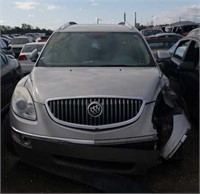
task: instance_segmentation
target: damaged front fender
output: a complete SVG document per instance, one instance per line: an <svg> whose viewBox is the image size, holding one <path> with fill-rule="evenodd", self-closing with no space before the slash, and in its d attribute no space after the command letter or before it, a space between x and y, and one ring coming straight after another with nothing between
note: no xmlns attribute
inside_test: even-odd
<svg viewBox="0 0 200 194"><path fill-rule="evenodd" d="M185 140L187 136L187 132L191 127L190 123L187 118L184 111L184 101L180 99L178 99L177 95L173 92L169 86L165 85L162 89L156 101L156 105L154 110L153 119L154 125L157 130L158 134L158 146L161 152L161 156L165 159L167 159L171 158Z"/></svg>
<svg viewBox="0 0 200 194"><path fill-rule="evenodd" d="M173 115L173 130L171 136L161 152L161 156L166 159L168 159L172 157L174 153L175 153L183 142L184 142L187 137L187 132L190 128L191 126L187 118L184 113L183 114L175 115Z"/></svg>

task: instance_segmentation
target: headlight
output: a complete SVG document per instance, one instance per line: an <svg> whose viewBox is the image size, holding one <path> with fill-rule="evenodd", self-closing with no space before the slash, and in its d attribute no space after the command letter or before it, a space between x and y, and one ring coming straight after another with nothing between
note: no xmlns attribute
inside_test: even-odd
<svg viewBox="0 0 200 194"><path fill-rule="evenodd" d="M36 113L32 98L30 94L26 88L24 87L16 87L16 88L13 94L12 101L12 108L14 112L15 113L19 116L26 119L32 120L36 120Z"/></svg>

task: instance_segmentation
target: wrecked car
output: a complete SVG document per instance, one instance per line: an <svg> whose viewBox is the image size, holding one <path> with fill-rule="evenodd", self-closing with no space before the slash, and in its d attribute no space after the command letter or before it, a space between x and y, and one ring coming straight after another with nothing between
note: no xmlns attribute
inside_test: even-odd
<svg viewBox="0 0 200 194"><path fill-rule="evenodd" d="M189 120L198 125L199 125L199 62L200 64L199 57L199 45L200 39L198 35L194 35L192 34L179 40L172 48L167 51L158 50L157 52L158 60L162 63L161 68L162 72L167 76L170 82L170 86L176 93L179 97L184 99L186 106L187 113Z"/></svg>
<svg viewBox="0 0 200 194"><path fill-rule="evenodd" d="M170 89L167 77L162 74L146 42L138 30L125 24L107 24L89 25L70 23L61 27L53 33L39 56L36 50L32 52L31 59L36 63L31 73L23 78L17 85L13 94L10 112L10 123L11 133L15 149L21 160L41 167L49 166L62 173L66 167L98 171L124 173L136 173L155 165L163 159L171 159L175 153L187 137L187 132L190 128L190 124L185 116L183 103L179 102L175 93Z"/></svg>

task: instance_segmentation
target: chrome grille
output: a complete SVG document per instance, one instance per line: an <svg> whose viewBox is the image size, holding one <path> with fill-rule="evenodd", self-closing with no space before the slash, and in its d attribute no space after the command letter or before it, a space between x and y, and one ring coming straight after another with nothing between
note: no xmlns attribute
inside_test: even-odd
<svg viewBox="0 0 200 194"><path fill-rule="evenodd" d="M81 125L99 126L103 125L107 125L124 122L136 117L140 110L143 102L141 99L137 99L115 98L106 98L102 97L100 98L83 98L65 99L61 99L49 100L47 103L48 109L53 116L54 117L59 120L64 122ZM92 102L99 102L101 105L103 110L101 115L98 117L93 117L88 114L88 105Z"/></svg>

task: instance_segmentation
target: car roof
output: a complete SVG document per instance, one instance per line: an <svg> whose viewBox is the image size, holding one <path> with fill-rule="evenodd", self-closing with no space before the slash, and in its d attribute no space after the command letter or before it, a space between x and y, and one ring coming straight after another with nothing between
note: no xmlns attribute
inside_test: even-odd
<svg viewBox="0 0 200 194"><path fill-rule="evenodd" d="M24 38L29 39L29 37L27 36L16 36L18 37L14 37L13 39Z"/></svg>
<svg viewBox="0 0 200 194"><path fill-rule="evenodd" d="M140 32L134 27L128 27L127 25L113 24L74 24L72 25L64 26L58 29L57 31L62 32Z"/></svg>
<svg viewBox="0 0 200 194"><path fill-rule="evenodd" d="M199 35L200 31L200 27L198 28L196 28L189 32L187 36L196 35L200 36Z"/></svg>
<svg viewBox="0 0 200 194"><path fill-rule="evenodd" d="M145 29L140 30L143 31L159 31L157 30L162 31L162 29L158 28L147 28Z"/></svg>
<svg viewBox="0 0 200 194"><path fill-rule="evenodd" d="M192 35L194 34L186 36L179 40L188 39L193 39L197 41L200 41L200 36L198 35Z"/></svg>
<svg viewBox="0 0 200 194"><path fill-rule="evenodd" d="M152 35L153 36L168 36L173 35L182 37L184 37L179 34L173 33L158 33L160 34Z"/></svg>

